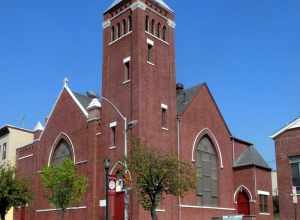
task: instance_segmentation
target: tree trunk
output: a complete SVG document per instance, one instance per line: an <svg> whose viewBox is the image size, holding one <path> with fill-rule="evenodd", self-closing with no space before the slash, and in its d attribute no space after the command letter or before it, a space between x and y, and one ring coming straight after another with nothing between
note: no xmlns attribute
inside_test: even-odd
<svg viewBox="0 0 300 220"><path fill-rule="evenodd" d="M158 220L157 216L156 207L152 207L151 210L151 216L152 220Z"/></svg>
<svg viewBox="0 0 300 220"><path fill-rule="evenodd" d="M5 220L5 213L0 213L0 218L1 220Z"/></svg>

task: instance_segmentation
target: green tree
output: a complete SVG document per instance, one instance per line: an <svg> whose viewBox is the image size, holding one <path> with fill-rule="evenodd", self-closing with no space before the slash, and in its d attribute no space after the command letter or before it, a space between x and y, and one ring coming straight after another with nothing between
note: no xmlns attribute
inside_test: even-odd
<svg viewBox="0 0 300 220"><path fill-rule="evenodd" d="M127 162L129 170L131 171L133 178L133 183L138 193L140 202L143 208L151 213L152 220L157 220L157 215L156 211L162 198L164 195L183 196L185 192L195 189L196 179L195 171L190 163L178 160L177 155L167 154L163 154L162 152L149 147L137 140L133 140L130 156Z"/></svg>
<svg viewBox="0 0 300 220"><path fill-rule="evenodd" d="M13 166L6 164L0 166L0 220L4 220L7 213L12 207L24 206L30 202L32 198L32 195L27 186L26 181L20 179L16 177L16 170Z"/></svg>
<svg viewBox="0 0 300 220"><path fill-rule="evenodd" d="M46 196L50 204L51 204L56 208L60 210L60 215L61 219L64 219L65 212L68 207L75 204L80 202L86 190L87 186L87 181L86 177L78 175L74 164L70 159L66 159L62 164L50 166L45 167L42 171L41 175L43 184L46 190Z"/></svg>

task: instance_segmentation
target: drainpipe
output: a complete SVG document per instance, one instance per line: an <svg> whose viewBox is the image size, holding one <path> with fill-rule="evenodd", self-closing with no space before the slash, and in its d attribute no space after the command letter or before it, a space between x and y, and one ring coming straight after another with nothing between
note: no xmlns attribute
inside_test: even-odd
<svg viewBox="0 0 300 220"><path fill-rule="evenodd" d="M178 160L180 160L180 117L178 114L176 120L177 118L177 152ZM178 206L179 210L178 215L178 220L181 220L181 198L179 195L178 200Z"/></svg>

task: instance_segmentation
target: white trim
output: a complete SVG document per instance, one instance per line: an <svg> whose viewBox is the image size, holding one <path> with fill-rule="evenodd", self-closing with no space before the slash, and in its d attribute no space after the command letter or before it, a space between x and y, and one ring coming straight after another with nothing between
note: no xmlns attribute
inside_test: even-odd
<svg viewBox="0 0 300 220"><path fill-rule="evenodd" d="M40 141L47 127L51 117L52 117L54 111L64 91L65 90L66 90L75 102L79 107L84 114L87 119L88 117L88 113L84 108L79 102L76 98L73 93L69 88L67 83L64 82L64 85L59 94L52 108L45 124L44 129L41 133L40 137L36 140Z"/></svg>
<svg viewBox="0 0 300 220"><path fill-rule="evenodd" d="M268 216L271 214L269 213L259 213L259 215L263 215Z"/></svg>
<svg viewBox="0 0 300 220"><path fill-rule="evenodd" d="M298 118L287 125L274 134L270 136L270 137L274 139L275 138L286 131L294 128L299 128L300 126L300 117Z"/></svg>
<svg viewBox="0 0 300 220"><path fill-rule="evenodd" d="M77 162L76 161L75 165L79 165L88 163L88 160L85 160Z"/></svg>
<svg viewBox="0 0 300 220"><path fill-rule="evenodd" d="M155 38L159 40L168 45L170 44L166 41L165 41L162 39L147 31L144 32Z"/></svg>
<svg viewBox="0 0 300 220"><path fill-rule="evenodd" d="M148 38L147 39L147 44L152 45L150 46L154 46L154 41Z"/></svg>
<svg viewBox="0 0 300 220"><path fill-rule="evenodd" d="M141 10L146 10L147 6L144 2L139 1L135 1L137 2L132 3L130 7L132 11L133 11L138 8L143 9Z"/></svg>
<svg viewBox="0 0 300 220"><path fill-rule="evenodd" d="M102 24L103 28L103 29L107 29L106 28L111 26L111 20L109 19L105 21L104 20Z"/></svg>
<svg viewBox="0 0 300 220"><path fill-rule="evenodd" d="M168 128L164 127L163 127L161 129L166 131L170 130Z"/></svg>
<svg viewBox="0 0 300 220"><path fill-rule="evenodd" d="M113 150L117 148L117 146L111 146L110 145L109 150Z"/></svg>
<svg viewBox="0 0 300 220"><path fill-rule="evenodd" d="M217 207L202 206L188 205L180 204L180 207L184 208L188 208L203 209L207 209L222 210L234 211L236 210L235 208L231 208Z"/></svg>
<svg viewBox="0 0 300 220"><path fill-rule="evenodd" d="M115 122L111 122L109 125L110 128L118 126L117 125L117 121L113 121Z"/></svg>
<svg viewBox="0 0 300 220"><path fill-rule="evenodd" d="M164 209L156 209L157 212L166 212L166 210Z"/></svg>
<svg viewBox="0 0 300 220"><path fill-rule="evenodd" d="M153 66L155 66L155 64L151 62L147 61L147 63Z"/></svg>
<svg viewBox="0 0 300 220"><path fill-rule="evenodd" d="M68 86L65 86L65 88L66 90L75 102L84 114L87 118L88 116L88 112L86 110L80 103L73 93Z"/></svg>
<svg viewBox="0 0 300 220"><path fill-rule="evenodd" d="M73 158L74 164L76 164L76 160L75 149L73 144L70 138L66 133L62 132L56 137L56 138L52 145L51 150L49 154L48 162L48 166L50 166L51 158L54 150L57 145L61 139L67 139L67 141L71 146L73 153Z"/></svg>
<svg viewBox="0 0 300 220"><path fill-rule="evenodd" d="M21 160L26 159L34 156L32 155L34 154L30 154L22 157L20 157L16 160Z"/></svg>
<svg viewBox="0 0 300 220"><path fill-rule="evenodd" d="M115 43L128 35L129 35L134 31L131 31L127 32L128 33L122 35L118 38L113 41L112 41L107 45L111 45Z"/></svg>
<svg viewBox="0 0 300 220"><path fill-rule="evenodd" d="M121 83L124 85L129 83L130 82L131 82L130 78L129 80L127 80Z"/></svg>
<svg viewBox="0 0 300 220"><path fill-rule="evenodd" d="M253 197L250 190L245 186L244 185L240 185L236 190L234 193L234 203L237 204L237 200L236 196L237 198L237 193L240 192L241 189L243 189L247 191L249 198L249 202L253 202L253 200L254 202Z"/></svg>
<svg viewBox="0 0 300 220"><path fill-rule="evenodd" d="M162 103L161 106L162 109L168 110L168 105Z"/></svg>
<svg viewBox="0 0 300 220"><path fill-rule="evenodd" d="M266 191L264 191L258 190L257 193L259 195L263 195L270 196L270 192Z"/></svg>
<svg viewBox="0 0 300 220"><path fill-rule="evenodd" d="M168 18L167 22L170 27L174 29L176 28L176 24L173 20L169 19Z"/></svg>
<svg viewBox="0 0 300 220"><path fill-rule="evenodd" d="M220 149L219 144L216 138L216 137L212 131L208 128L204 128L197 134L193 144L192 153L192 162L196 162L195 156L195 152L197 143L199 137L203 136L205 134L209 135L209 137L213 139L213 143L215 146L216 147L220 162L220 168L222 168L223 169L224 167L222 155L222 153Z"/></svg>
<svg viewBox="0 0 300 220"><path fill-rule="evenodd" d="M49 212L61 210L62 209L40 209L36 210L36 212ZM85 209L88 207L86 206L82 206L78 207L70 207L66 209L68 210L72 210Z"/></svg>
<svg viewBox="0 0 300 220"><path fill-rule="evenodd" d="M123 59L123 64L127 63L131 61L131 56L129 56Z"/></svg>

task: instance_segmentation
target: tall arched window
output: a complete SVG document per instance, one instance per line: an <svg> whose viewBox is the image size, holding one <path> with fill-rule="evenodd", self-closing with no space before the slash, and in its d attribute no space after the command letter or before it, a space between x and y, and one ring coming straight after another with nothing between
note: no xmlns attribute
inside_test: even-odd
<svg viewBox="0 0 300 220"><path fill-rule="evenodd" d="M160 28L161 30L161 25L159 22L157 25L156 36L160 38L160 30L161 32Z"/></svg>
<svg viewBox="0 0 300 220"><path fill-rule="evenodd" d="M116 38L115 32L115 28L116 27L112 26L111 31L111 39L113 42Z"/></svg>
<svg viewBox="0 0 300 220"><path fill-rule="evenodd" d="M153 34L154 34L154 30L155 22L153 18L151 22L150 32Z"/></svg>
<svg viewBox="0 0 300 220"><path fill-rule="evenodd" d="M121 36L121 26L119 22L117 25L117 37L120 38Z"/></svg>
<svg viewBox="0 0 300 220"><path fill-rule="evenodd" d="M123 19L122 24L123 34L126 34L127 32L127 24L125 19Z"/></svg>
<svg viewBox="0 0 300 220"><path fill-rule="evenodd" d="M61 164L64 160L69 159L71 159L71 161L73 157L72 148L66 141L62 139L55 148L55 149L52 155L51 161L51 165L57 165Z"/></svg>
<svg viewBox="0 0 300 220"><path fill-rule="evenodd" d="M199 142L197 148L197 158L196 162L197 174L197 196L199 197L199 201L200 205L205 206L210 206L214 207L218 206L218 198L219 200L218 191L218 172L217 168L218 166L217 155L214 147L211 141L208 136L204 136Z"/></svg>
<svg viewBox="0 0 300 220"><path fill-rule="evenodd" d="M133 16L129 15L128 20L128 30L129 32L132 31L132 17Z"/></svg>
<svg viewBox="0 0 300 220"><path fill-rule="evenodd" d="M166 26L164 26L162 32L162 38L165 42L167 37L167 35L166 37L167 33L167 29Z"/></svg>
<svg viewBox="0 0 300 220"><path fill-rule="evenodd" d="M145 19L145 29L148 33L149 29L149 16L147 15Z"/></svg>

